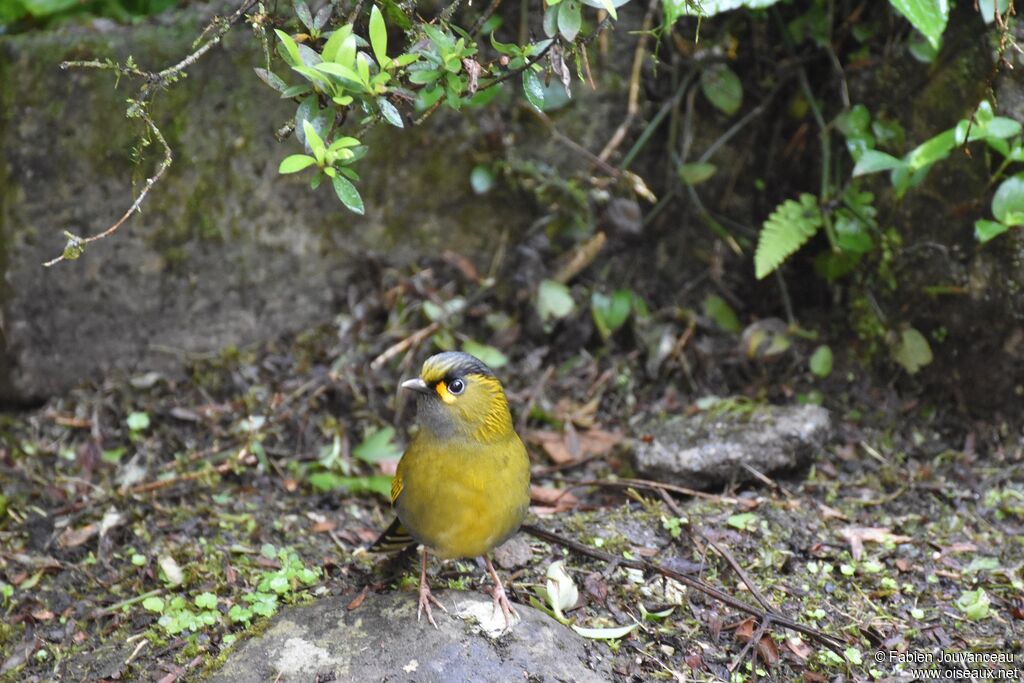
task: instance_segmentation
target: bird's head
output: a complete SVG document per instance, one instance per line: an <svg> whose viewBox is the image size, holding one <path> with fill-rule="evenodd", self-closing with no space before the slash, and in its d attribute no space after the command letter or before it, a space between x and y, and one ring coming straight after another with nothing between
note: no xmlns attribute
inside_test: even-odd
<svg viewBox="0 0 1024 683"><path fill-rule="evenodd" d="M460 438L471 439L481 442L492 442L507 438L513 431L512 421L502 385L488 366L474 356L460 352L444 352L430 357L424 363L418 378L405 381L401 387L417 393L418 419L421 429L428 430L441 439Z"/></svg>

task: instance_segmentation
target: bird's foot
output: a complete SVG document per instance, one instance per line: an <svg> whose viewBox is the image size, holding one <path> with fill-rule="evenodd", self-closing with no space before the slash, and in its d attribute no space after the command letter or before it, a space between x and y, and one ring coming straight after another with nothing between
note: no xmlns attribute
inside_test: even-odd
<svg viewBox="0 0 1024 683"><path fill-rule="evenodd" d="M503 614L505 619L506 629L511 629L512 625L512 618L514 615L517 620L521 618L509 600L501 583L499 582L494 585L492 592L493 601L495 610L500 609Z"/></svg>
<svg viewBox="0 0 1024 683"><path fill-rule="evenodd" d="M441 602L433 596L427 583L421 583L419 591L419 601L417 617L418 622L421 618L425 609L429 622L437 629L439 629L433 617L432 613L431 602L447 614L447 610Z"/></svg>

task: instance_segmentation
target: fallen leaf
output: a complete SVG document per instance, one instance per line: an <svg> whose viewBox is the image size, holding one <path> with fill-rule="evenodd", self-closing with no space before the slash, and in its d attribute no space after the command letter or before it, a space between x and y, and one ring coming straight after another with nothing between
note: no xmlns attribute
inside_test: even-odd
<svg viewBox="0 0 1024 683"><path fill-rule="evenodd" d="M863 546L864 542L885 543L905 543L913 540L912 537L893 534L889 529L880 527L846 527L840 531L840 535L847 541L850 546L852 559L859 561L863 553Z"/></svg>
<svg viewBox="0 0 1024 683"><path fill-rule="evenodd" d="M818 505L820 512L821 510L822 519L837 519L848 522L849 518L844 514L841 511L819 502Z"/></svg>
<svg viewBox="0 0 1024 683"><path fill-rule="evenodd" d="M763 634L758 644L757 650L761 660L766 666L770 668L775 666L779 660L779 655L777 647L774 641L770 635Z"/></svg>
<svg viewBox="0 0 1024 683"><path fill-rule="evenodd" d="M941 552L943 555L950 554L970 552L974 552L978 550L975 544L968 542L958 542L942 548Z"/></svg>
<svg viewBox="0 0 1024 683"><path fill-rule="evenodd" d="M798 637L794 637L786 638L784 645L799 661L803 662L807 660L813 652L812 648Z"/></svg>
<svg viewBox="0 0 1024 683"><path fill-rule="evenodd" d="M65 549L78 547L85 543L95 535L99 530L97 525L91 523L76 529L69 528L64 530L57 539L60 547Z"/></svg>
<svg viewBox="0 0 1024 683"><path fill-rule="evenodd" d="M530 441L541 446L550 459L556 464L560 465L570 463L582 457L595 456L600 456L610 451L623 440L624 436L621 432L613 432L594 428L579 433L569 424L564 433L551 430L536 430L529 432L527 436Z"/></svg>
<svg viewBox="0 0 1024 683"><path fill-rule="evenodd" d="M32 617L38 621L48 621L54 618L55 615L52 611L43 609L32 612Z"/></svg>
<svg viewBox="0 0 1024 683"><path fill-rule="evenodd" d="M585 577L584 582L584 588L587 593L599 603L604 604L608 595L609 589L606 578L599 572L592 572Z"/></svg>
<svg viewBox="0 0 1024 683"><path fill-rule="evenodd" d="M737 640L745 643L752 639L754 631L754 622L753 618L746 618L737 624L735 628L735 636Z"/></svg>
<svg viewBox="0 0 1024 683"><path fill-rule="evenodd" d="M528 434L529 440L541 446L551 461L559 465L574 462L574 458L566 445L562 434L551 430L535 430Z"/></svg>
<svg viewBox="0 0 1024 683"><path fill-rule="evenodd" d="M559 489L536 485L532 485L530 489L531 497L531 501L541 506L554 509L550 512L560 512L574 508L578 505L578 500L568 489Z"/></svg>
<svg viewBox="0 0 1024 683"><path fill-rule="evenodd" d="M352 600L348 604L346 607L347 610L351 611L359 608L365 599L368 593L368 587L364 586L360 593Z"/></svg>

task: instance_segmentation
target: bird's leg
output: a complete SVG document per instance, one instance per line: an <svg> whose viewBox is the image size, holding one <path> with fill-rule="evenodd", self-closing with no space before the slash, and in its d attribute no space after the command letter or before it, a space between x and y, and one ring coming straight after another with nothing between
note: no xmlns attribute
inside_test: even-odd
<svg viewBox="0 0 1024 683"><path fill-rule="evenodd" d="M485 553L484 560L487 568L494 582L494 587L492 593L495 609L500 608L504 616L506 624L506 628L511 628L512 624L512 614L518 619L520 616L510 602L507 596L501 581L488 556Z"/></svg>
<svg viewBox="0 0 1024 683"><path fill-rule="evenodd" d="M431 602L440 607L443 611L447 613L447 609L431 593L427 580L427 572L428 552L425 546L423 549L419 593L419 601L417 619L419 621L425 608L430 623L437 629L438 627L432 615Z"/></svg>

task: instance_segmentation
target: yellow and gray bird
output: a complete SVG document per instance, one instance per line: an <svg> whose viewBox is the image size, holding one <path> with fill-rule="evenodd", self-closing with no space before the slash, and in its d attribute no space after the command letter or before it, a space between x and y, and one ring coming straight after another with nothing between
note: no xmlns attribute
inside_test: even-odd
<svg viewBox="0 0 1024 683"><path fill-rule="evenodd" d="M459 352L444 352L426 359L418 378L402 382L402 388L416 392L418 431L399 462L390 495L398 517L371 547L370 551L385 552L401 550L415 543L423 546L417 619L426 611L429 621L436 627L430 603L448 611L430 592L426 574L429 552L444 559L482 557L495 584L492 593L495 606L503 612L507 628L516 613L487 554L517 532L528 510L530 473L528 454L514 427L503 387L490 368L474 356Z"/></svg>

